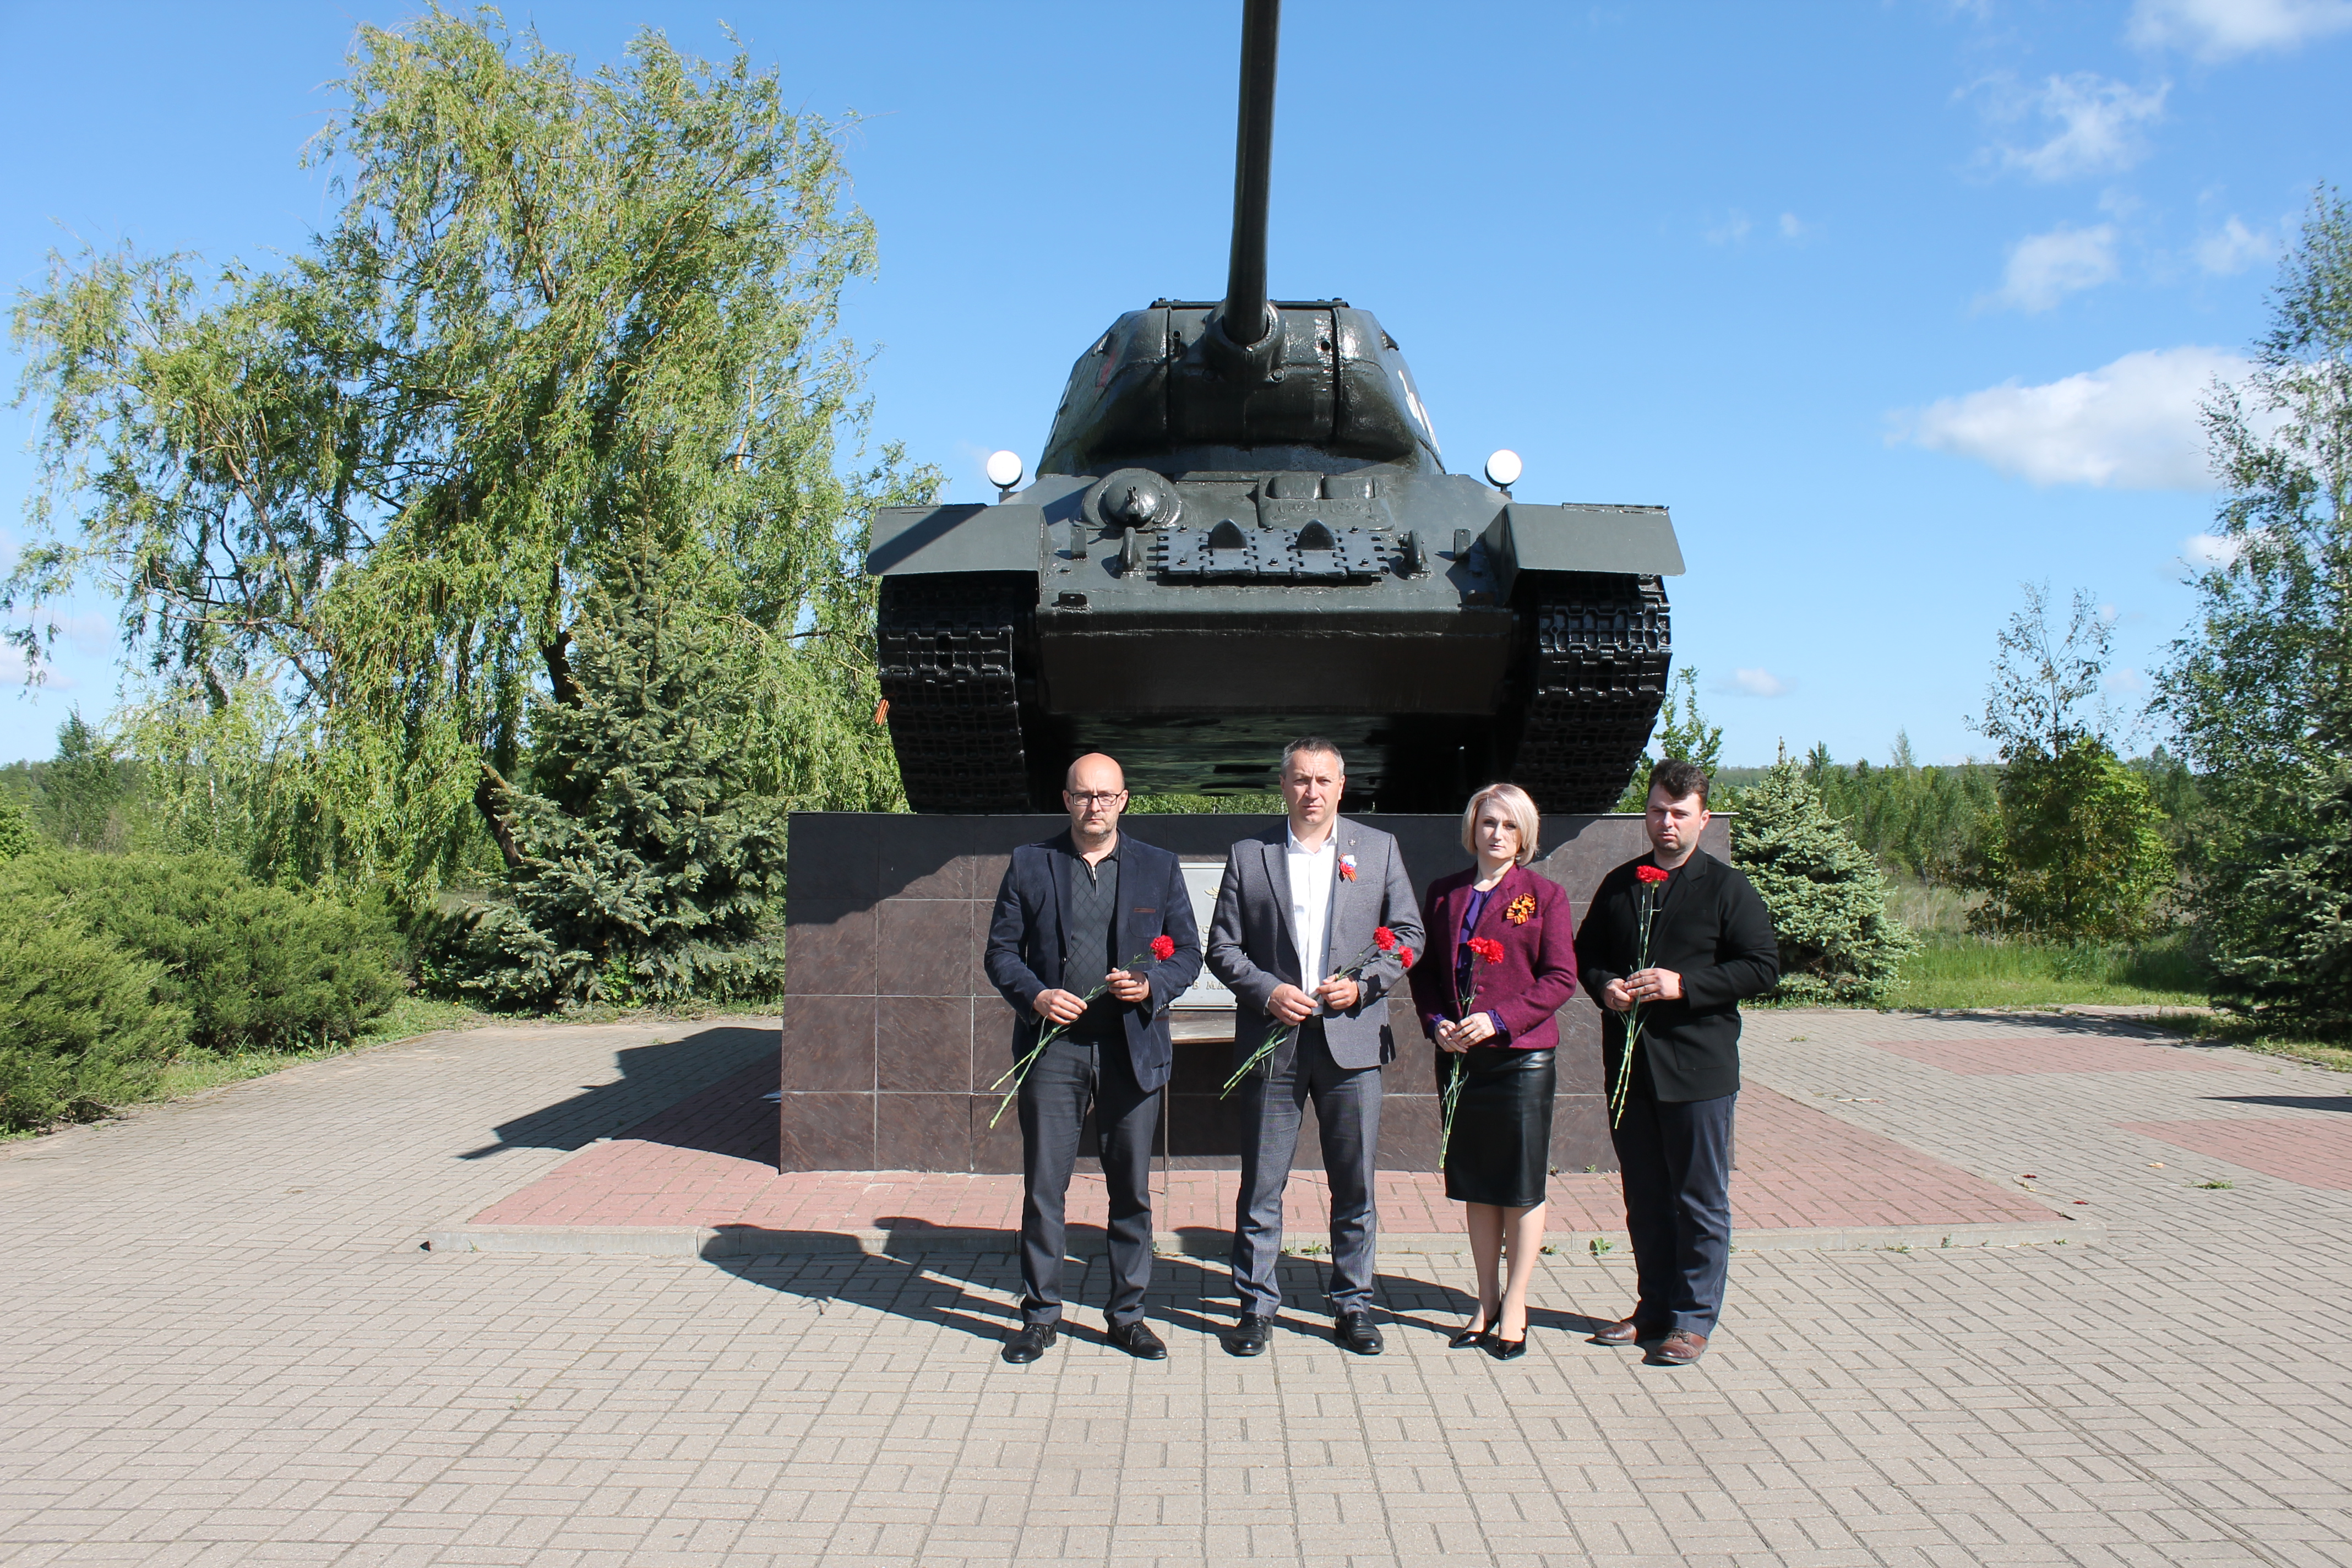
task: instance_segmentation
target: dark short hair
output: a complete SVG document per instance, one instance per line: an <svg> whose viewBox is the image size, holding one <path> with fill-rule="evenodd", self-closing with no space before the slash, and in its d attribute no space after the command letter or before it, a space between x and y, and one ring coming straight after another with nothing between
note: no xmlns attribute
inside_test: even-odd
<svg viewBox="0 0 2352 1568"><path fill-rule="evenodd" d="M1327 738L1318 735L1307 735L1295 740L1286 746L1282 756L1279 773L1286 774L1289 762L1299 753L1330 754L1339 763L1341 775L1345 774L1344 758L1338 746Z"/></svg>
<svg viewBox="0 0 2352 1568"><path fill-rule="evenodd" d="M1654 791L1663 786L1672 799L1681 799L1695 795L1699 798L1703 809L1706 806L1709 789L1708 775L1695 763L1683 759L1670 758L1656 763L1649 776L1649 788Z"/></svg>

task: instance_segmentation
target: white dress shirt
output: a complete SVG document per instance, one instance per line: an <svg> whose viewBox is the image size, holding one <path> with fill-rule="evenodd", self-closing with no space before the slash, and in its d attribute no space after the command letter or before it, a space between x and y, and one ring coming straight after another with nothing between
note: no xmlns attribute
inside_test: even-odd
<svg viewBox="0 0 2352 1568"><path fill-rule="evenodd" d="M1297 942L1302 970L1301 988L1310 992L1326 975L1326 939L1335 872L1336 829L1326 836L1319 848L1310 850L1302 846L1293 831L1287 835L1286 867L1290 888L1292 928Z"/></svg>

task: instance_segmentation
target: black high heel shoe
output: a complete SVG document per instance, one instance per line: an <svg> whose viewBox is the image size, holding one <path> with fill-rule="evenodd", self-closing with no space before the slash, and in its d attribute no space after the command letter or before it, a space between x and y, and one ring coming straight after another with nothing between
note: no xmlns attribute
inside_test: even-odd
<svg viewBox="0 0 2352 1568"><path fill-rule="evenodd" d="M1449 1340L1448 1348L1454 1350L1481 1346L1491 1337L1493 1319L1499 1313L1489 1315L1483 1309L1480 1315L1486 1325L1476 1329L1465 1329L1458 1332Z"/></svg>
<svg viewBox="0 0 2352 1568"><path fill-rule="evenodd" d="M1501 1361L1518 1359L1526 1353L1528 1336L1524 1332L1517 1340L1506 1340L1490 1331L1486 1337L1485 1348L1493 1358Z"/></svg>

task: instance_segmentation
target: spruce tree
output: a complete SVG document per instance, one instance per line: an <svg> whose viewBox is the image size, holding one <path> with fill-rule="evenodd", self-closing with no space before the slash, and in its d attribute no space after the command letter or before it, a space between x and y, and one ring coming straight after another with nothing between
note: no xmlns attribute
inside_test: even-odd
<svg viewBox="0 0 2352 1568"><path fill-rule="evenodd" d="M628 571L577 646L575 700L536 703L534 788L502 787L498 819L514 851L508 883L511 904L475 910L455 935L448 976L457 989L500 1006L538 1008L602 1002L660 1005L740 997L772 991L781 973L781 933L774 911L785 875L782 805L753 793L740 739L748 717L746 686L728 669L719 635L688 612L689 592L662 582L658 562Z"/></svg>
<svg viewBox="0 0 2352 1568"><path fill-rule="evenodd" d="M1783 751L1761 781L1743 791L1731 826L1733 859L1753 883L1771 914L1780 947L1781 974L1773 999L1849 1005L1881 1005L1896 984L1900 961L1918 946L1910 931L1886 911L1887 888L1877 861L1855 841L1844 824L1829 814L1817 789Z"/></svg>
<svg viewBox="0 0 2352 1568"><path fill-rule="evenodd" d="M2338 763L2325 784L2313 791L2301 821L2294 826L2253 835L2216 871L2214 881L2229 890L2228 898L2209 898L2200 931L2214 973L2216 999L2275 1023L2289 1023L2339 1037L2352 1028L2352 764Z"/></svg>

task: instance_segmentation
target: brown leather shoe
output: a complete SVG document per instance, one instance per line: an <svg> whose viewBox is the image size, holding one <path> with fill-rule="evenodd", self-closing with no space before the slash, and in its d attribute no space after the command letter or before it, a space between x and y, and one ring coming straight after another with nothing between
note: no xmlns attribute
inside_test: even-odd
<svg viewBox="0 0 2352 1568"><path fill-rule="evenodd" d="M1687 1331L1675 1331L1652 1351L1648 1359L1653 1365L1685 1366L1695 1363L1703 1357L1708 1343L1708 1336Z"/></svg>
<svg viewBox="0 0 2352 1568"><path fill-rule="evenodd" d="M1629 1317L1597 1330L1591 1337L1590 1342L1616 1346L1633 1345L1645 1335L1635 1319Z"/></svg>

